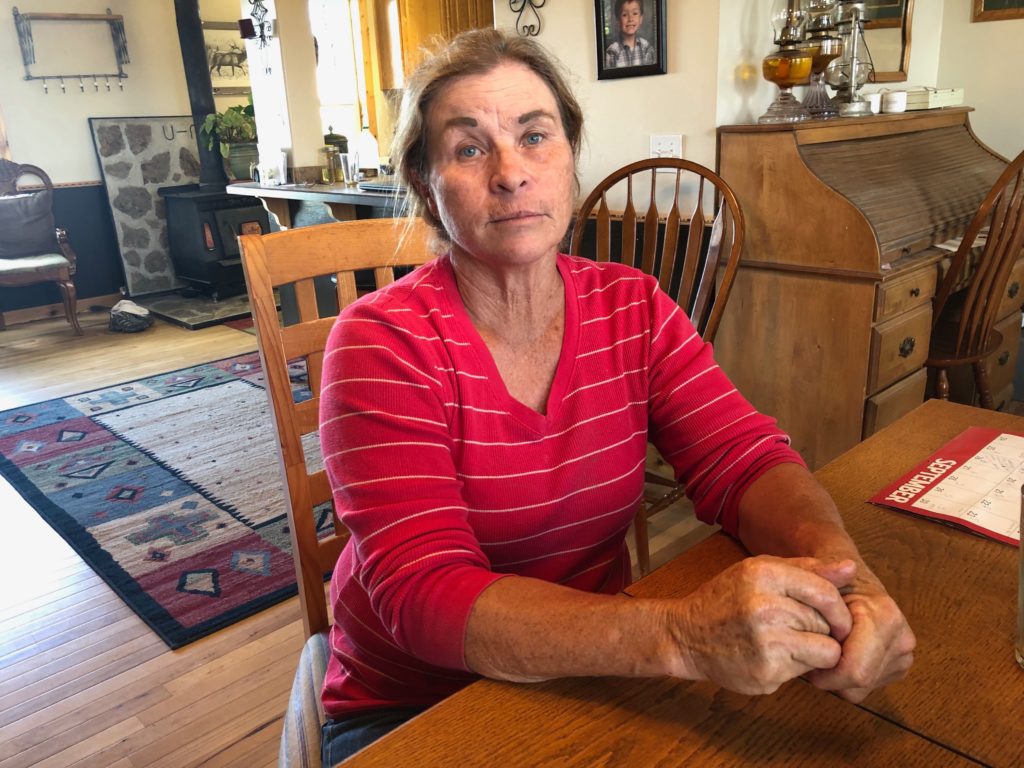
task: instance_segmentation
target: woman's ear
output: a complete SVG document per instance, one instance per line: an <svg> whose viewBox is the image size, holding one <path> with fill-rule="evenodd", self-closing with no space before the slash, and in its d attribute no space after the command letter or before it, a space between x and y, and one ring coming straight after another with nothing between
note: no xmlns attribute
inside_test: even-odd
<svg viewBox="0 0 1024 768"><path fill-rule="evenodd" d="M432 193L429 186L418 172L410 174L410 182L418 195L424 202L431 215L436 219L438 215L436 204Z"/></svg>

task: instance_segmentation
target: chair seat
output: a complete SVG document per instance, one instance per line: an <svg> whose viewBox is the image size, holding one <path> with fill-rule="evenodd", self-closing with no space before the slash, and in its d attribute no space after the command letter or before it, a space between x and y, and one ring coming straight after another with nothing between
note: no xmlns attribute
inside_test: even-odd
<svg viewBox="0 0 1024 768"><path fill-rule="evenodd" d="M985 343L981 349L970 355L959 354L956 349L956 345L958 326L942 324L933 329L928 359L925 365L936 367L949 367L977 362L983 359L999 348L1003 341L1002 334L994 329L990 331Z"/></svg>
<svg viewBox="0 0 1024 768"><path fill-rule="evenodd" d="M37 273L41 276L52 274L56 270L66 269L70 268L70 262L63 255L55 253L46 253L37 255L6 259L0 259L0 276L17 274L22 275Z"/></svg>

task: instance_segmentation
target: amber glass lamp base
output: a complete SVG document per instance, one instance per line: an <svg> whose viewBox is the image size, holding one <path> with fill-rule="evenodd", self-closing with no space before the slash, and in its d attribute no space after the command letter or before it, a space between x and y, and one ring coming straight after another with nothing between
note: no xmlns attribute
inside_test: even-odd
<svg viewBox="0 0 1024 768"><path fill-rule="evenodd" d="M779 50L766 56L762 62L763 75L765 79L778 85L780 90L778 97L758 120L761 124L792 123L810 119L810 114L793 95L792 86L806 82L811 74L812 58L811 53L796 48Z"/></svg>

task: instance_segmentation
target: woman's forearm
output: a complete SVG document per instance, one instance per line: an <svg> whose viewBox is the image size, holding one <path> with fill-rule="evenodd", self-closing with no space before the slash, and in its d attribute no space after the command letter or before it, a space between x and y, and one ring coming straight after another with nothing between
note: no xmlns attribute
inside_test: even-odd
<svg viewBox="0 0 1024 768"><path fill-rule="evenodd" d="M856 546L846 531L834 502L826 491L808 471L798 464L786 463L773 466L750 485L739 504L739 539L752 554L769 554L782 557L814 557L825 561L852 560L858 565L858 580L863 578L877 585L877 580L864 563Z"/></svg>
<svg viewBox="0 0 1024 768"><path fill-rule="evenodd" d="M662 675L691 676L683 666L678 650L673 649L666 623L666 601L636 599L623 595L591 594L535 579L512 576L493 583L482 592L473 607L467 627L465 655L469 668L485 677L520 682L532 682L559 677L592 676L652 677Z"/></svg>

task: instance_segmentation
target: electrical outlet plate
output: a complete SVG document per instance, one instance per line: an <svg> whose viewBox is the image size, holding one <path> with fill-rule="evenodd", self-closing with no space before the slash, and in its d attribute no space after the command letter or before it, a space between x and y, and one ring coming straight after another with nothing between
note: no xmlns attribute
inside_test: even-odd
<svg viewBox="0 0 1024 768"><path fill-rule="evenodd" d="M650 158L668 157L682 158L682 144L683 138L681 134L652 134L650 137Z"/></svg>

